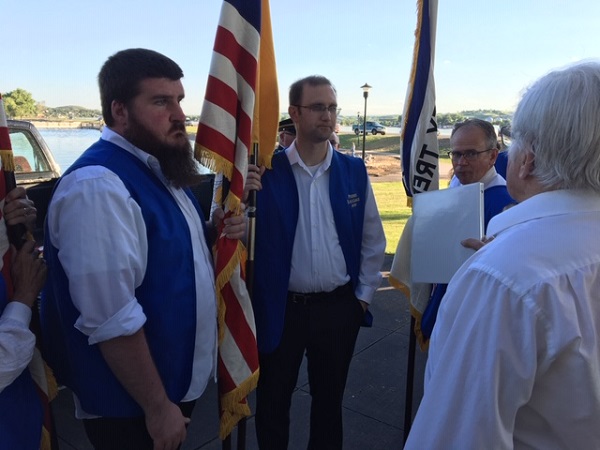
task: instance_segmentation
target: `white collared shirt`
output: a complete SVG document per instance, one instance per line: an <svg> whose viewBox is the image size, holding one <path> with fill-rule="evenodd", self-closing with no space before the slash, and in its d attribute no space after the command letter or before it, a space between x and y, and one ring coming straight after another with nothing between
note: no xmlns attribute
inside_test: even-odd
<svg viewBox="0 0 600 450"><path fill-rule="evenodd" d="M36 339L34 335L29 328L32 312L30 307L22 303L12 301L7 303L0 317L0 392L14 381L27 367L33 356Z"/></svg>
<svg viewBox="0 0 600 450"><path fill-rule="evenodd" d="M124 184L116 174L102 166L88 166L76 170L63 177L54 195L48 211L48 223L51 241L59 250L58 255L69 280L70 293L74 304L81 313L75 324L76 328L89 337L88 341L90 345L117 337L135 333L145 324L146 317L133 292L142 282L146 272L148 243L146 237L146 228L140 207L131 197ZM163 182L177 202L189 225L196 278L197 321L192 380L184 401L194 400L200 396L216 370L217 330L216 325L216 301L213 268L209 250L205 241L201 221L191 201L182 189L174 188L163 176L157 159L133 145L120 135L105 127L101 138L130 152L146 164ZM79 410L78 417L90 417Z"/></svg>
<svg viewBox="0 0 600 450"><path fill-rule="evenodd" d="M583 449L600 448L600 253L600 195L588 192L559 190L535 195L492 219L487 231L496 238L472 256L459 270L449 284L431 339L426 374L425 392L405 449L487 449Z"/></svg>
<svg viewBox="0 0 600 450"><path fill-rule="evenodd" d="M496 186L506 186L506 180L499 174L497 172L493 165L484 175L479 182L483 183L484 187L484 190ZM449 188L457 187L462 185L457 177L453 175L449 185Z"/></svg>
<svg viewBox="0 0 600 450"><path fill-rule="evenodd" d="M325 159L318 167L312 168L307 167L299 156L294 142L285 152L290 162L297 186L299 199L299 217L293 246L289 290L297 292L328 292L346 283L350 280L335 224L329 193L329 170L333 152L332 146L328 142L328 151ZM385 238L381 221L370 183L368 182L366 195L359 281L355 293L358 299L370 303L381 281L381 268L383 263L385 248Z"/></svg>

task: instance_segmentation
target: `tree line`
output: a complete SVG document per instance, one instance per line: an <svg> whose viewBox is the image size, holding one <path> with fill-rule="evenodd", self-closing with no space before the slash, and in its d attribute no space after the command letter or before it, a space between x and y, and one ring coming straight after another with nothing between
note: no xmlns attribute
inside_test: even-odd
<svg viewBox="0 0 600 450"><path fill-rule="evenodd" d="M47 107L44 102L39 102L35 100L30 92L20 88L18 88L2 95L6 113L9 118L26 118L30 119L37 118L50 118L54 119L63 118L69 119L80 118L91 118L96 119L101 116L100 110L88 109L83 107L75 106Z"/></svg>
<svg viewBox="0 0 600 450"><path fill-rule="evenodd" d="M23 89L19 88L2 95L6 111L9 118L65 118L69 119L80 118L89 118L98 119L101 115L100 110L89 109L77 106L46 107L44 102L36 102L31 93ZM469 110L456 113L438 113L436 117L439 128L450 127L469 118L479 118L500 126L509 125L513 113L495 110ZM377 121L388 127L402 127L402 115L386 115L384 116L369 116L367 120ZM359 116L340 116L338 120L342 126L351 126L356 123L362 123L363 117ZM199 116L190 116L195 120Z"/></svg>

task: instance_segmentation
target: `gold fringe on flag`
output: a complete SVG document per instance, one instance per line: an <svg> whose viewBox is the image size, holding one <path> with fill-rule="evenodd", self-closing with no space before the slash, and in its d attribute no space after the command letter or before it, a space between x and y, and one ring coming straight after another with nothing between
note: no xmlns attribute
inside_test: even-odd
<svg viewBox="0 0 600 450"><path fill-rule="evenodd" d="M7 150L0 150L0 154L1 166L3 170L8 171L14 172L15 168L14 158L13 151L9 149Z"/></svg>
<svg viewBox="0 0 600 450"><path fill-rule="evenodd" d="M249 393L256 389L259 376L259 370L256 370L253 374L241 383L236 389L221 396L222 413L219 432L220 439L223 440L230 434L241 418L251 416L251 411L248 404L245 400Z"/></svg>

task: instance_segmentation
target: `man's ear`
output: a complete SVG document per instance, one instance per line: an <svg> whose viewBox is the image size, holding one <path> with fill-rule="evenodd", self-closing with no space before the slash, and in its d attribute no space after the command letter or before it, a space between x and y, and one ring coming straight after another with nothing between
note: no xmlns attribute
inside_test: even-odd
<svg viewBox="0 0 600 450"><path fill-rule="evenodd" d="M499 151L496 147L496 149L490 150L490 160L491 164L490 167L494 165L498 156Z"/></svg>
<svg viewBox="0 0 600 450"><path fill-rule="evenodd" d="M288 109L288 113L295 125L298 121L299 108L298 108L294 106L289 106Z"/></svg>
<svg viewBox="0 0 600 450"><path fill-rule="evenodd" d="M526 149L520 159L519 176L521 179L525 179L530 176L535 168L535 155L530 149Z"/></svg>
<svg viewBox="0 0 600 450"><path fill-rule="evenodd" d="M124 103L120 101L113 100L111 104L111 113L113 118L118 126L123 126L127 123L128 119L128 112L126 107Z"/></svg>

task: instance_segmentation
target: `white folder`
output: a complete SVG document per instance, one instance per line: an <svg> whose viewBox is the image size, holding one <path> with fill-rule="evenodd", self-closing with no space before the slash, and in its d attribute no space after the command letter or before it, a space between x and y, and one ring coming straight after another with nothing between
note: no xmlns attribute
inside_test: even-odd
<svg viewBox="0 0 600 450"><path fill-rule="evenodd" d="M482 239L484 226L484 214L483 183L475 183L467 185L417 194L413 198L413 217L414 223L413 230L411 256L411 279L413 283L448 283L456 271L475 252L462 246L460 242L468 237Z"/></svg>

